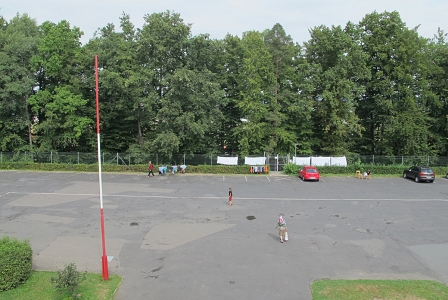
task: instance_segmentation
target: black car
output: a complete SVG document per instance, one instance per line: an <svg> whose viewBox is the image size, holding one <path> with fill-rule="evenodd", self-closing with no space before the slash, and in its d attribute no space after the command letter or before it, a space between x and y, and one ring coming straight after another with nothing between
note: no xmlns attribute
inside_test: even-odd
<svg viewBox="0 0 448 300"><path fill-rule="evenodd" d="M415 182L419 182L423 181L430 182L432 183L435 179L435 175L432 169L428 167L416 166L412 166L411 168L404 170L403 175L404 178L410 178L415 180Z"/></svg>

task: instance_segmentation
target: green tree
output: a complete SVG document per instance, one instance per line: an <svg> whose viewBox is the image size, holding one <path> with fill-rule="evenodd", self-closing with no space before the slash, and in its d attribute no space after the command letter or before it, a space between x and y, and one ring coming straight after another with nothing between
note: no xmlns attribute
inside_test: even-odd
<svg viewBox="0 0 448 300"><path fill-rule="evenodd" d="M440 29L429 44L424 52L430 65L428 77L428 83L435 99L429 103L429 115L432 121L430 128L432 135L432 141L437 150L440 155L448 155L448 81L448 46L446 38L447 34Z"/></svg>
<svg viewBox="0 0 448 300"><path fill-rule="evenodd" d="M432 121L429 117L427 110L430 103L434 98L429 89L429 85L427 81L427 65L423 53L426 46L426 40L420 37L415 29L408 29L397 12L389 12L379 13L375 12L366 16L358 25L362 33L361 37L363 52L368 55L367 64L371 74L371 80L364 80L366 90L359 102L357 114L362 120L362 125L366 128L365 141L361 146L366 152L382 155L426 155L434 153L435 149L430 142L430 128Z"/></svg>
<svg viewBox="0 0 448 300"><path fill-rule="evenodd" d="M314 138L314 131L312 119L312 115L314 107L314 100L313 95L314 87L311 80L313 73L312 65L308 62L301 47L296 44L296 54L293 61L294 73L285 81L290 83L290 88L282 108L287 116L285 123L288 132L295 135L294 147L294 151L301 155L311 155L313 152ZM292 144L289 149L289 153L293 153Z"/></svg>
<svg viewBox="0 0 448 300"><path fill-rule="evenodd" d="M31 58L31 63L38 77L38 91L27 100L35 117L34 129L35 133L35 142L38 150L45 151L55 150L60 151L76 151L82 145L92 140L94 119L94 112L91 107L87 106L88 101L83 98L80 81L82 77L80 73L81 59L81 44L79 40L82 34L78 27L70 28L69 22L65 21L54 24L47 21L41 25L41 39L36 54Z"/></svg>
<svg viewBox="0 0 448 300"><path fill-rule="evenodd" d="M192 83L196 82L197 87L194 90L188 89L197 93L200 89L205 91L196 96L199 102L204 106L201 110L207 110L206 114L199 113L201 119L209 119L205 121L205 137L207 141L199 146L191 139L192 145L187 146L184 142L180 149L181 153L191 152L191 150L186 151L185 149L197 149L198 153L223 153L226 149L224 148L230 135L227 126L228 118L229 114L223 115L229 103L229 98L225 96L224 90L226 75L226 71L224 68L223 54L225 53L223 41L217 40L211 40L208 34L201 34L188 40L187 48L186 67L190 70L195 71L192 75L194 79ZM209 102L210 107L207 107L207 102ZM208 101L203 97L209 97Z"/></svg>
<svg viewBox="0 0 448 300"><path fill-rule="evenodd" d="M261 33L253 31L244 33L241 43L243 52L242 63L240 71L237 78L239 89L238 101L235 105L240 111L244 121L238 126L233 129L235 137L238 138L240 155L257 154L263 153L263 151L272 152L276 150L278 140L275 134L278 126L277 120L278 104L273 96L273 91L275 83L275 77L273 72L271 55L264 43Z"/></svg>
<svg viewBox="0 0 448 300"><path fill-rule="evenodd" d="M71 92L69 88L62 86L57 88L52 92L45 90L41 91L29 98L29 102L34 113L43 117L43 120L38 122L35 127L36 133L36 142L39 146L39 150L44 151L49 151L54 150L68 152L77 150L81 139L86 135L91 134L94 122L91 117L86 117L86 105L88 101L82 98L82 95L76 95Z"/></svg>
<svg viewBox="0 0 448 300"><path fill-rule="evenodd" d="M356 105L356 100L363 93L363 89L358 80L367 78L368 74L365 64L365 58L359 45L349 33L353 33L353 25L348 23L345 30L338 26L329 28L325 26L314 27L311 31L311 39L305 44L306 50L306 57L312 68L312 73L309 79L313 87L312 95L314 100L313 118L315 142L314 151L325 154L338 155L347 153L351 146L351 142L356 135L360 135L362 128L355 113Z"/></svg>
<svg viewBox="0 0 448 300"><path fill-rule="evenodd" d="M0 30L0 142L1 140L0 149L3 151L31 150L32 144L32 124L30 114L30 110L27 102L29 97L33 92L33 88L35 85L35 77L31 68L30 63L32 56L36 53L39 40L39 36L38 27L35 20L31 19L27 14L22 15L17 15L8 23L2 18Z"/></svg>
<svg viewBox="0 0 448 300"><path fill-rule="evenodd" d="M209 34L200 34L200 35L189 38L186 43L186 51L187 55L185 59L185 65L188 69L193 70L200 70L198 71L208 70L214 73L218 71L218 66L219 58L218 51L222 51L221 44L219 41L210 39Z"/></svg>
<svg viewBox="0 0 448 300"><path fill-rule="evenodd" d="M121 32L116 32L114 24L109 24L100 30L96 39L90 41L86 48L88 49L86 59L93 63L94 53L99 55L99 93L101 112L102 145L105 150L117 152L127 151L131 145L135 151L142 151L145 147L145 136L150 127L150 120L154 118L155 112L150 109L155 95L150 85L153 74L139 63L138 56L138 36L128 14L123 14L120 19ZM95 104L93 94L90 98L93 107ZM94 84L93 77L89 84Z"/></svg>
<svg viewBox="0 0 448 300"><path fill-rule="evenodd" d="M76 71L79 64L79 60L81 51L81 44L79 40L84 33L77 27L71 28L69 22L63 20L56 24L47 21L40 25L41 31L41 40L38 47L38 51L32 59L32 67L36 70L38 77L38 83L39 91L47 89L51 90L62 84L72 84L77 81L77 75Z"/></svg>
<svg viewBox="0 0 448 300"><path fill-rule="evenodd" d="M148 15L144 15L145 22L142 28L137 32L137 61L141 67L141 75L143 78L143 95L146 100L145 109L148 113L145 118L147 123L146 127L145 144L148 151L155 152L165 151L165 157L171 157L179 145L177 134L171 134L174 130L163 131L167 128L159 125L164 121L157 118L160 109L164 108L165 105L169 105L164 99L171 88L169 78L179 69L183 68L186 64L188 39L190 36L190 24L185 24L179 14L174 12L166 11L166 12Z"/></svg>
<svg viewBox="0 0 448 300"><path fill-rule="evenodd" d="M169 87L162 85L167 75L173 74L175 70L185 65L187 41L190 35L190 24L185 24L178 13L167 11L166 12L147 15L144 18L145 22L138 34L138 54L140 63L154 72L152 79L152 86L157 93L160 100L168 91Z"/></svg>
<svg viewBox="0 0 448 300"><path fill-rule="evenodd" d="M241 40L238 36L233 36L229 34L223 40L217 43L217 47L216 58L217 56L216 71L217 79L220 83L226 100L222 110L224 117L220 130L221 134L219 138L221 149L231 154L238 153L238 137L233 134L233 129L242 125L241 121L243 117L242 112L238 109L237 104L240 98L239 95L239 91L243 87L239 85L239 74L241 71L242 66L243 50Z"/></svg>
<svg viewBox="0 0 448 300"><path fill-rule="evenodd" d="M176 71L174 74L167 77L166 85L170 86L170 90L162 100L161 108L158 112L157 116L158 124L158 134L153 144L155 149L159 149L166 146L166 142L162 143L162 141L170 140L173 144L169 146L173 153L208 153L215 152L217 147L216 137L223 119L223 114L221 110L223 98L223 93L220 89L220 85L214 81L215 75L207 70L202 71L190 70L184 68ZM166 159L171 160L171 155L168 152Z"/></svg>
<svg viewBox="0 0 448 300"><path fill-rule="evenodd" d="M287 152L291 153L296 148L295 145L299 146L299 153L307 152L310 148L309 143L305 142L306 136L309 132L302 126L304 119L308 113L302 114L307 111L307 106L302 101L297 84L300 82L300 76L297 71L299 65L302 61L300 53L301 49L300 46L294 44L292 38L286 34L282 26L277 23L269 30L264 30L264 41L271 55L275 84L273 88L273 93L275 108L272 119L275 129L274 134L276 138L276 151L284 153Z"/></svg>

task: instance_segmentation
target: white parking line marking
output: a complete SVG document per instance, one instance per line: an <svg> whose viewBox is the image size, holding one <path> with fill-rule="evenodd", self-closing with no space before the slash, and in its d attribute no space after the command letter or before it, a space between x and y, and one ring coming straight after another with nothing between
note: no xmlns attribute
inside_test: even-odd
<svg viewBox="0 0 448 300"><path fill-rule="evenodd" d="M247 183L247 176L245 174L245 180Z"/></svg>
<svg viewBox="0 0 448 300"><path fill-rule="evenodd" d="M270 182L270 179L267 175L266 177L269 182Z"/></svg>
<svg viewBox="0 0 448 300"><path fill-rule="evenodd" d="M435 198L431 199L409 199L387 198L383 199L379 198L320 198L313 199L307 198L267 198L259 197L261 198L245 197L239 197L234 199L243 200L259 200L282 201L390 201L417 202L448 202L448 199ZM210 196L205 197L199 196L193 196L189 197L179 196L163 196L159 195L155 196L147 195L119 195L111 194L102 196L109 197L136 198L152 198L175 199L221 199L224 197ZM2 195L12 194L35 195L46 195L69 196L100 196L97 194L81 194L59 193L38 193L16 192L8 192Z"/></svg>

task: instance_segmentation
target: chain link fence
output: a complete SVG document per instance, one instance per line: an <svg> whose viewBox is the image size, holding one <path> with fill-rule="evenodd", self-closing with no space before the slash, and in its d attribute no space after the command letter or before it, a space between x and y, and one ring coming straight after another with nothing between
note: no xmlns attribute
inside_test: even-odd
<svg viewBox="0 0 448 300"><path fill-rule="evenodd" d="M101 162L104 164L129 165L145 164L151 161L157 165L178 165L182 164L189 165L216 165L218 156L230 156L223 154L176 154L169 158L160 154L126 153L113 153L101 152ZM67 152L0 152L0 163L13 162L59 163L66 164L94 164L98 162L97 153ZM397 165L410 166L415 165L434 166L448 166L448 157L440 156L382 156L372 155L368 156L354 155L347 155L347 162L349 165L357 163L376 165ZM282 171L285 164L292 163L292 155L265 154L266 162L271 171ZM245 156L238 156L238 165L244 165L245 161ZM261 155L250 155L250 157L255 157Z"/></svg>
<svg viewBox="0 0 448 300"><path fill-rule="evenodd" d="M434 167L439 166L443 167L448 166L448 157L442 156L379 156L375 155L365 156L355 155L347 156L347 160L348 164L352 164L358 161L363 164L382 165L395 165L412 166L416 165L425 166L430 166Z"/></svg>

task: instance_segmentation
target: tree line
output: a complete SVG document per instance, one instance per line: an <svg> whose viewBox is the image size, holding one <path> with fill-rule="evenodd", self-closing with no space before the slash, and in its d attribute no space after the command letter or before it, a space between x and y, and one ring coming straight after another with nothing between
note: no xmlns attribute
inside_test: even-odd
<svg viewBox="0 0 448 300"><path fill-rule="evenodd" d="M191 35L191 24L186 24L178 13L168 11L145 15L143 27L135 28L127 14L121 16L119 30L111 23L100 29L84 46L80 41L83 31L63 20L56 24L47 21L39 25L27 14L17 15L10 20L0 19L0 151L25 151L94 152L96 148L95 84L94 55L99 57L99 91L101 122L101 145L103 151L157 153L168 158L177 153L228 153L244 155L270 153L296 153L302 155L344 155L350 153L365 155L448 155L448 48L445 33L440 29L431 40L419 36L416 28L408 29L397 11L367 14L358 24L348 22L345 27L320 25L309 30L310 39L302 44L294 42L279 23L262 32L248 30L239 37L228 34L224 39L211 39L208 34Z"/></svg>

